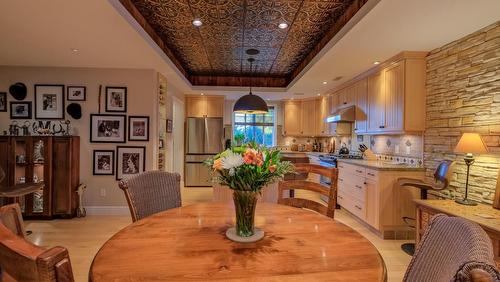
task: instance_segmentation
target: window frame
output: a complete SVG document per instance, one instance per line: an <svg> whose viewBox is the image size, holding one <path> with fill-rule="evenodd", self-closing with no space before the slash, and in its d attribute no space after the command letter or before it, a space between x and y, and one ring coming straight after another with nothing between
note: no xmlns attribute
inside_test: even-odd
<svg viewBox="0 0 500 282"><path fill-rule="evenodd" d="M231 134L233 140L234 138L234 134L236 126L252 126L261 127L264 134L264 128L267 127L272 127L272 144L268 147L272 147L276 146L277 132L277 121L278 109L277 105L272 104L268 104L268 108L272 108L274 113L273 114L273 121L272 123L266 122L246 122L247 118L247 114L243 114L245 115L245 122L236 122L236 113L232 112L232 127ZM259 114L262 115L266 115L264 114Z"/></svg>

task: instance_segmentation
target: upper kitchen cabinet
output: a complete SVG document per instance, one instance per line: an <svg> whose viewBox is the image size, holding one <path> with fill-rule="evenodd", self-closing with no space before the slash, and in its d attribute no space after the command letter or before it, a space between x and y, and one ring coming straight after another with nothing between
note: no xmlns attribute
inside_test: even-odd
<svg viewBox="0 0 500 282"><path fill-rule="evenodd" d="M332 112L345 106L356 105L356 113L354 131L359 134L400 134L416 132L423 132L425 128L425 100L426 52L402 52L385 62L359 75L354 79L339 87L340 90L333 93L333 97L337 97L338 101L332 100Z"/></svg>
<svg viewBox="0 0 500 282"><path fill-rule="evenodd" d="M224 113L224 96L186 96L186 117L223 117Z"/></svg>
<svg viewBox="0 0 500 282"><path fill-rule="evenodd" d="M362 134L367 132L368 114L367 116L368 109L367 98L368 100L367 91L367 79L363 79L357 82L356 82L354 86L355 106L356 111L355 112L355 125L354 130L356 134Z"/></svg>
<svg viewBox="0 0 500 282"><path fill-rule="evenodd" d="M330 114L330 103L329 98L331 97L326 96L318 99L317 102L317 132L319 136L327 136L330 134L329 129L328 122L327 124L326 119Z"/></svg>
<svg viewBox="0 0 500 282"><path fill-rule="evenodd" d="M302 114L302 101L296 101L290 100L284 102L284 135L294 136L298 136L302 134L301 132Z"/></svg>
<svg viewBox="0 0 500 282"><path fill-rule="evenodd" d="M319 135L317 131L317 117L316 104L317 104L315 99L310 99L312 100L303 100L302 103L301 112L302 110L301 117L301 135L308 136L314 136Z"/></svg>

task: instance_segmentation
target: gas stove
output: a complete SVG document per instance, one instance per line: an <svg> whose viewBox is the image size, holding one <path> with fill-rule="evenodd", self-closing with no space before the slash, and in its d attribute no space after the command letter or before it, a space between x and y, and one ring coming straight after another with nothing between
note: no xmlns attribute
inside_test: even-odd
<svg viewBox="0 0 500 282"><path fill-rule="evenodd" d="M339 159L363 159L363 157L361 153L353 153L349 154L327 154L319 156L320 161L326 163L332 164L336 166L336 160Z"/></svg>

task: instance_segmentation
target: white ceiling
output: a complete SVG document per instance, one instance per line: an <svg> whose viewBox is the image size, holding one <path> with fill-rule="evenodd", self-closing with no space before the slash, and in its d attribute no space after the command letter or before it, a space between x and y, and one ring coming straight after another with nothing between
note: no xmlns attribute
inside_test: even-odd
<svg viewBox="0 0 500 282"><path fill-rule="evenodd" d="M124 10L120 8L119 0L52 0L48 1L26 0L1 0L0 11L3 11L0 21L0 65L51 66L79 67L136 68L151 68L159 71L180 91L191 94L221 94L236 98L249 90L236 88L213 88L193 87L181 76L168 59L151 41ZM357 74L371 67L374 60L383 61L403 50L422 51L429 51L464 36L496 21L500 20L500 0L382 0L370 10L369 4L375 4L379 0L370 0L366 9L368 13L341 38L335 38L323 52L312 62L307 70L287 89L257 89L253 92L273 100L290 97L295 93L304 93L304 97L324 93ZM338 76L344 77L339 81L331 81ZM80 51L72 52L73 47ZM328 82L325 86L322 81Z"/></svg>

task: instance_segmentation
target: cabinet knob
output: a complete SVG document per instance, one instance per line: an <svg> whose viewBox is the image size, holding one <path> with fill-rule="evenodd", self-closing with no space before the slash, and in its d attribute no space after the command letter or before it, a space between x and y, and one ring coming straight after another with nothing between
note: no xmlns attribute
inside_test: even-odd
<svg viewBox="0 0 500 282"><path fill-rule="evenodd" d="M381 129L386 127L382 125L378 127L381 128Z"/></svg>
<svg viewBox="0 0 500 282"><path fill-rule="evenodd" d="M348 103L347 102L343 102L344 105Z"/></svg>
<svg viewBox="0 0 500 282"><path fill-rule="evenodd" d="M359 130L356 128L354 128L354 130Z"/></svg>
<svg viewBox="0 0 500 282"><path fill-rule="evenodd" d="M368 184L366 183L368 182L363 182L364 185Z"/></svg>

